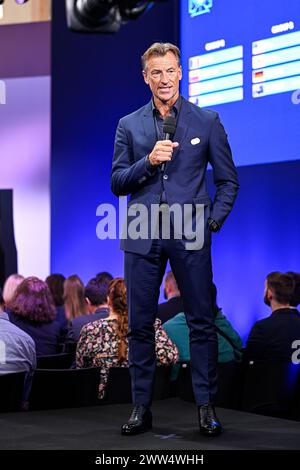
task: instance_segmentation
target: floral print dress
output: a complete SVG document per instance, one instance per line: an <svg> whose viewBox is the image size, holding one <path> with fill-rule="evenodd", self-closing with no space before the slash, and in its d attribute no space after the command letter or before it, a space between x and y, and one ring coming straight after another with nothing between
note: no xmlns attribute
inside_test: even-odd
<svg viewBox="0 0 300 470"><path fill-rule="evenodd" d="M107 318L95 321L87 324L82 328L79 341L77 345L76 358L76 364L77 368L94 367L101 367L100 372L99 397L101 400L105 395L105 389L108 377L108 372L110 367L128 367L128 359L120 365L118 361L118 350L120 341L116 332L117 324L117 320ZM171 340L163 329L160 319L156 319L154 326L155 328L155 345L156 349L157 365L170 365L177 362L179 355L177 347Z"/></svg>

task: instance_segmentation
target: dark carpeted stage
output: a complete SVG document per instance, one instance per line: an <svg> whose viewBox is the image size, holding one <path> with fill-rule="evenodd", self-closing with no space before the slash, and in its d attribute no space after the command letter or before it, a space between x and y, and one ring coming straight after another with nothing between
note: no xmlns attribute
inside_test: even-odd
<svg viewBox="0 0 300 470"><path fill-rule="evenodd" d="M219 408L218 414L227 431L220 437L212 439L203 437L197 432L197 420L196 407L192 404L175 398L153 402L154 424L153 431L145 434L133 437L122 437L119 432L121 424L126 421L131 409L131 405L110 405L86 408L0 414L0 449L19 449L50 450L55 449L124 450L128 449L171 450L210 450L214 449L233 450L293 450L300 448L300 422L278 419Z"/></svg>

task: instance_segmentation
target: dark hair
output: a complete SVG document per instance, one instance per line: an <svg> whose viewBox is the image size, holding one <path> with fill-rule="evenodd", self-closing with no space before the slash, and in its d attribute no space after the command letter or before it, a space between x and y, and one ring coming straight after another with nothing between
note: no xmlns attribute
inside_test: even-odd
<svg viewBox="0 0 300 470"><path fill-rule="evenodd" d="M217 289L215 284L213 283L212 282L211 290L211 294L212 310L215 317L220 309L220 308L217 304Z"/></svg>
<svg viewBox="0 0 300 470"><path fill-rule="evenodd" d="M4 304L4 302L2 290L0 287L0 306L3 306Z"/></svg>
<svg viewBox="0 0 300 470"><path fill-rule="evenodd" d="M294 291L292 297L290 301L290 305L293 307L297 307L299 305L300 301L300 274L295 272L288 272L287 274L291 276L293 278L294 282Z"/></svg>
<svg viewBox="0 0 300 470"><path fill-rule="evenodd" d="M266 279L267 283L267 287L273 291L276 300L281 304L290 304L296 300L295 289L295 281L293 276L288 273L273 272L269 273Z"/></svg>
<svg viewBox="0 0 300 470"><path fill-rule="evenodd" d="M51 274L53 275L49 275L46 279L46 282L49 288L52 295L55 306L62 306L64 303L64 285L65 277L61 274Z"/></svg>
<svg viewBox="0 0 300 470"><path fill-rule="evenodd" d="M126 338L128 330L128 312L127 307L126 288L125 283L123 278L116 278L111 281L109 286L109 290L108 295L113 311L118 314L118 320L117 335L120 339L120 343L118 351L118 362L121 364L127 360L127 342Z"/></svg>
<svg viewBox="0 0 300 470"><path fill-rule="evenodd" d="M113 280L113 276L108 272L103 271L103 272L98 273L96 276L97 280L99 280L99 282L106 281L108 282L108 284Z"/></svg>
<svg viewBox="0 0 300 470"><path fill-rule="evenodd" d="M55 319L56 313L52 297L49 289L46 283L36 277L28 277L18 286L12 299L7 306L15 315L26 318L27 320L38 323L48 323Z"/></svg>
<svg viewBox="0 0 300 470"><path fill-rule="evenodd" d="M110 280L104 277L102 278L94 277L96 278L91 279L85 287L84 296L88 298L93 306L96 306L107 303L108 289L109 288Z"/></svg>

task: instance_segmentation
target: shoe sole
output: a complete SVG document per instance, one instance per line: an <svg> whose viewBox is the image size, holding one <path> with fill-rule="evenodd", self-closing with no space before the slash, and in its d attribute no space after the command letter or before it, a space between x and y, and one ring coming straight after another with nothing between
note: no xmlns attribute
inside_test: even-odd
<svg viewBox="0 0 300 470"><path fill-rule="evenodd" d="M224 432L224 430L222 430L216 433L213 433L212 431L212 433L200 431L200 434L207 437L217 437L223 434Z"/></svg>
<svg viewBox="0 0 300 470"><path fill-rule="evenodd" d="M130 433L123 432L121 429L121 435L124 436L133 436L145 433L152 430L152 425L149 427L147 427L143 429L136 432L132 432L131 433L129 432Z"/></svg>

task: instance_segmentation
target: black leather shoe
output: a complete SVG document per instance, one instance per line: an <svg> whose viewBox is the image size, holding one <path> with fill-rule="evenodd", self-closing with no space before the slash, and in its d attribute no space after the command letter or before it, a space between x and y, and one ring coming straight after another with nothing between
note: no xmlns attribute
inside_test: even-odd
<svg viewBox="0 0 300 470"><path fill-rule="evenodd" d="M129 436L138 434L146 432L152 428L152 414L149 408L142 405L135 405L131 415L129 421L121 427L121 434Z"/></svg>
<svg viewBox="0 0 300 470"><path fill-rule="evenodd" d="M206 405L198 406L198 415L199 421L200 433L207 436L217 436L219 435L224 431L216 415L213 405L209 404L204 404Z"/></svg>

